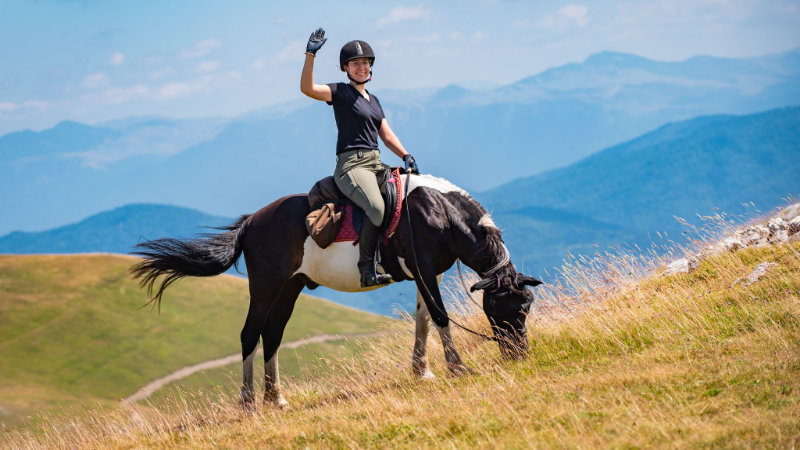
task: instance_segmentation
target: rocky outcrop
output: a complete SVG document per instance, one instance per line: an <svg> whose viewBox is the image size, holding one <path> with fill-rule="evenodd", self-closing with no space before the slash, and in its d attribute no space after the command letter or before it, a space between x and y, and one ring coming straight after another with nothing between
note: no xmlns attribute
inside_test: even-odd
<svg viewBox="0 0 800 450"><path fill-rule="evenodd" d="M800 239L800 202L785 208L773 217L764 222L748 226L738 230L716 243L707 246L698 253L674 261L667 266L664 272L665 276L680 273L689 273L696 269L703 259L725 252L733 252L745 248L779 244ZM755 280L751 281L749 276L746 284L752 283L766 272L767 266ZM763 264L756 267L757 271Z"/></svg>
<svg viewBox="0 0 800 450"><path fill-rule="evenodd" d="M747 277L739 278L733 283L736 284L743 282L746 287L747 286L758 281L760 279L773 267L777 266L777 263L771 262L763 262L756 267Z"/></svg>

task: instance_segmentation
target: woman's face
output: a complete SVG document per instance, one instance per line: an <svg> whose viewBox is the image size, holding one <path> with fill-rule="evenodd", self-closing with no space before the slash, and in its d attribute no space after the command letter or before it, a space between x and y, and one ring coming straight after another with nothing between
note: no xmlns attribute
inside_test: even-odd
<svg viewBox="0 0 800 450"><path fill-rule="evenodd" d="M354 79L359 82L362 82L368 80L370 76L370 62L368 58L357 58L349 61L345 66L345 68L350 77Z"/></svg>

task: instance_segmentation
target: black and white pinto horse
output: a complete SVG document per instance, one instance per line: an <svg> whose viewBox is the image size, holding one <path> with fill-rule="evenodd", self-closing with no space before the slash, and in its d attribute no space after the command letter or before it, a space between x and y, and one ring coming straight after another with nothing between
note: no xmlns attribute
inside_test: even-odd
<svg viewBox="0 0 800 450"><path fill-rule="evenodd" d="M182 276L216 276L230 268L243 252L249 278L250 301L248 314L240 336L243 360L243 382L240 399L246 406L254 403L253 367L258 340L262 338L265 367L265 401L282 406L288 405L280 391L277 352L297 298L304 286L312 289L320 285L344 292L362 292L357 264L359 250L350 242L336 242L323 250L309 237L304 220L310 209L306 195L293 195L279 199L251 215L245 215L218 234L208 234L189 240L161 239L139 243L135 252L145 259L130 269L159 305L165 289ZM483 207L463 190L445 180L426 175L403 176L403 182L408 181L406 203L399 226L387 244L381 246L381 264L392 276L394 281L414 280L417 286L416 331L412 360L413 371L421 378L434 377L427 364L426 344L431 318L440 336L448 369L455 374L471 371L462 361L451 336L450 324L438 285L442 275L459 259L482 277L470 290L484 289L483 307L504 358L523 359L528 351L525 320L534 298L525 286L537 286L540 281L516 272L497 227ZM154 286L160 278L161 283L153 296Z"/></svg>

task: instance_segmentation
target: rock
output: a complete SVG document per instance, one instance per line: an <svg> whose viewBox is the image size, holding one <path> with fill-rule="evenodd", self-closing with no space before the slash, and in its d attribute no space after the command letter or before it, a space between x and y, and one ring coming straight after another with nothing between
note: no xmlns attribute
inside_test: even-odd
<svg viewBox="0 0 800 450"><path fill-rule="evenodd" d="M789 235L793 235L798 233L799 231L800 233L800 216L798 216L789 221L787 225L787 231Z"/></svg>
<svg viewBox="0 0 800 450"><path fill-rule="evenodd" d="M776 232L769 238L769 243L775 244L779 244L787 242L789 237L787 230L783 229Z"/></svg>
<svg viewBox="0 0 800 450"><path fill-rule="evenodd" d="M671 263L667 266L665 271L665 275L673 275L679 273L689 273L689 263L686 258L682 258Z"/></svg>
<svg viewBox="0 0 800 450"><path fill-rule="evenodd" d="M786 230L786 222L782 218L778 217L769 220L767 226L769 230L771 235L778 233L779 231Z"/></svg>
<svg viewBox="0 0 800 450"><path fill-rule="evenodd" d="M742 242L744 247L759 247L767 245L769 241L770 233L768 228L762 225L754 225L744 230L742 234Z"/></svg>
<svg viewBox="0 0 800 450"><path fill-rule="evenodd" d="M722 245L724 249L728 251L733 252L744 247L744 245L741 240L738 236L729 236L722 241Z"/></svg>
<svg viewBox="0 0 800 450"><path fill-rule="evenodd" d="M725 241L713 245L709 245L703 248L698 256L701 260L704 259L715 256L719 254L728 249L725 245Z"/></svg>
<svg viewBox="0 0 800 450"><path fill-rule="evenodd" d="M745 287L757 281L765 275L769 269L777 265L777 263L771 262L763 262L758 265L746 278Z"/></svg>

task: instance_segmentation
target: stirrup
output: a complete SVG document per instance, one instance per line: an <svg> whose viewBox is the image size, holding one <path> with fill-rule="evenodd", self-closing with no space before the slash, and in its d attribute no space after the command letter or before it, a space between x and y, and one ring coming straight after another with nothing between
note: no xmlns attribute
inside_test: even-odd
<svg viewBox="0 0 800 450"><path fill-rule="evenodd" d="M369 264L358 267L361 275L360 279L361 287L368 287L390 283L392 279L391 275L377 273L374 264Z"/></svg>

